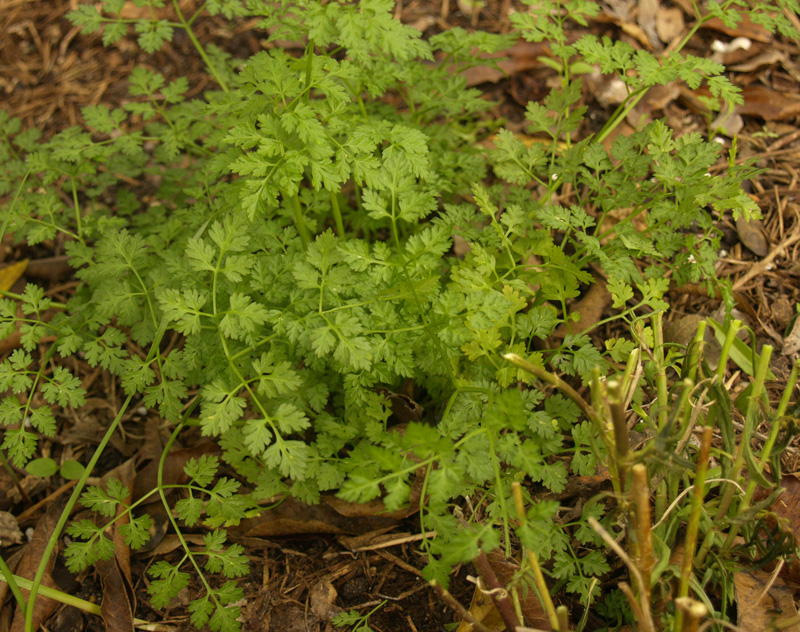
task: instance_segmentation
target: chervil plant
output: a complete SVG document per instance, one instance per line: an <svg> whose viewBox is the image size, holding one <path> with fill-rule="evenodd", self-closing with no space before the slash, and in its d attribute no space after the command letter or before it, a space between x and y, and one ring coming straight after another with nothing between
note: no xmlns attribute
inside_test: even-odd
<svg viewBox="0 0 800 632"><path fill-rule="evenodd" d="M222 462L206 457L188 463L181 498L171 507L161 478L157 489L184 547L178 563L158 562L149 569L153 606L163 607L197 574L203 592L189 607L194 624L218 630L238 630L240 592L234 580L247 572L241 547L227 544L225 529L258 511L260 503L289 494L312 504L326 491L356 502L381 497L389 510L408 503L415 473L426 471L420 525L442 535L430 545L426 575L445 586L451 566L513 541L513 481L527 480L559 493L571 474L590 475L614 446L601 443L586 413L569 397L546 396L558 373L588 384L596 370L612 375L638 345L634 340L611 339L599 350L585 327L576 328L570 305L590 284L606 283L613 298L613 318L633 324L649 313L665 311L669 280L714 282L715 216L729 211L750 216L757 211L739 185L751 172L736 166L734 143L727 173L709 175L720 149L697 135L678 137L660 120L615 141L608 152L601 143L651 85L681 79L693 87L706 80L713 95L733 102L739 97L716 64L675 53L663 58L588 37L567 45L568 21L583 23L595 10L594 3L540 3L513 18L524 38L550 40L562 87L526 109L530 132L544 142L528 144L487 116L490 105L458 72L484 62L475 54L502 51L513 39L454 29L426 40L391 17L391 2L208 2L203 9L229 18L258 16L273 41L302 42L304 52L295 56L275 46L242 61L197 40L191 28L202 11L187 18L173 2L174 19L121 19L122 1L80 6L70 18L87 32L100 30L110 46L134 27L143 51L154 52L179 29L186 30L218 88L187 100L188 82L139 66L130 74L130 100L114 110L101 105L83 108L83 123L40 143L37 131L20 131L19 122L0 113L0 195L4 195L2 233L30 246L41 243L67 251L79 285L67 304L54 304L35 285L0 301L1 336L20 328L22 346L0 364L5 454L20 468L35 455L39 438L54 435L64 407L81 408L86 394L64 360L75 358L113 374L128 397L84 472L55 532L61 534L77 501L103 518L71 524L67 566L76 571L115 554L106 529L125 514L119 533L134 550L146 542L148 518L119 482L83 491L100 455L128 406L145 406L175 425L164 454L188 425L219 441ZM592 503L575 525L541 521L540 560L554 559L552 575L585 600L609 565L599 550L576 550L572 542L597 543L585 521L604 516L604 506ZM589 63L624 77L632 94L598 136L579 138L586 112L577 75ZM389 395L406 389L424 406L424 420L400 427ZM460 496L483 499L470 517L457 519L451 505ZM738 2L714 5L709 14L736 21ZM204 547L195 550L180 535L187 529L204 529ZM789 29L781 14L755 13L769 28ZM534 502L534 517L553 518L558 505ZM478 142L498 130L494 149L486 157ZM470 245L462 259L452 252L455 235ZM558 327L567 332L556 348L543 344ZM538 374L503 360L513 352ZM8 571L0 566L22 606L26 603ZM44 572L44 561L31 588L34 598Z"/></svg>

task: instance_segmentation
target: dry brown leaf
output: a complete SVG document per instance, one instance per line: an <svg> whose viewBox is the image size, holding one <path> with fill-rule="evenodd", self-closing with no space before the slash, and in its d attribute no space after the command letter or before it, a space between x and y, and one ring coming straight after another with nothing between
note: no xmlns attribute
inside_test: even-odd
<svg viewBox="0 0 800 632"><path fill-rule="evenodd" d="M743 115L748 115L761 118L770 121L790 120L800 115L800 99L786 93L779 92L763 86L751 85L743 88L742 95L745 103L736 106L736 112Z"/></svg>
<svg viewBox="0 0 800 632"><path fill-rule="evenodd" d="M650 51L654 50L650 41L644 30L637 24L623 17L612 12L602 11L595 17L595 21L599 23L610 23L616 25L626 34L634 38L645 48Z"/></svg>
<svg viewBox="0 0 800 632"><path fill-rule="evenodd" d="M757 219L748 221L741 215L736 221L736 227L739 238L743 245L752 252L760 257L766 256L769 252L769 245L763 225L761 221Z"/></svg>
<svg viewBox="0 0 800 632"><path fill-rule="evenodd" d="M19 262L3 267L0 271L0 290L9 291L24 273L29 263L29 259L25 259Z"/></svg>
<svg viewBox="0 0 800 632"><path fill-rule="evenodd" d="M505 58L497 62L497 68L485 66L479 66L465 70L461 75L465 78L469 88L484 83L496 83L506 78L533 68L540 68L544 64L537 58L551 54L549 46L544 43L520 41L501 53L491 55L483 54L479 55L482 59Z"/></svg>
<svg viewBox="0 0 800 632"><path fill-rule="evenodd" d="M748 73L766 67L772 66L785 61L786 57L782 51L772 48L768 48L759 54L741 63L729 66L727 70L743 73Z"/></svg>
<svg viewBox="0 0 800 632"><path fill-rule="evenodd" d="M103 589L103 595L101 603L101 614L106 630L110 632L134 632L134 614L136 606L135 594L132 585L130 559L130 550L120 532L120 527L129 522L129 515L125 509L131 502L131 494L117 508L117 515L112 532L112 537L115 547L115 555L113 559L100 561L96 565ZM135 473L133 459L129 459L115 470L115 477L130 490Z"/></svg>
<svg viewBox="0 0 800 632"><path fill-rule="evenodd" d="M570 323L570 328L565 324L560 325L552 335L555 338L563 338L569 333L578 334L592 327L599 322L606 307L611 304L611 295L607 289L605 279L597 279L596 283L590 287L586 294L570 308L572 312L580 314L580 320Z"/></svg>
<svg viewBox="0 0 800 632"><path fill-rule="evenodd" d="M483 590L476 586L473 591L471 602L468 611L476 621L493 632L501 632L505 629L505 625L500 614L495 607L489 595ZM462 620L456 632L471 632L475 629L470 622Z"/></svg>
<svg viewBox="0 0 800 632"><path fill-rule="evenodd" d="M26 579L33 580L48 543L52 537L61 509L61 503L54 503L40 517L35 527L32 539L26 548L16 570L17 575ZM33 605L33 629L38 630L57 608L60 603L56 600L38 594ZM59 589L52 576L56 557L58 552L56 546L47 562L41 584L50 588ZM14 632L22 632L25 628L25 617L18 607L15 612L10 630ZM23 596L28 600L29 590L22 589Z"/></svg>
<svg viewBox="0 0 800 632"><path fill-rule="evenodd" d="M533 587L529 587L524 595L520 594L520 608L529 626L541 630L551 630L549 619ZM501 585L508 586L520 570L520 566L517 561L507 559L500 549L496 549L486 555Z"/></svg>
<svg viewBox="0 0 800 632"><path fill-rule="evenodd" d="M352 552L385 548L394 545L388 543L403 543L415 538L410 533L404 532L399 533L394 531L395 526L391 526L367 533L356 536L337 536L337 540L346 548Z"/></svg>
<svg viewBox="0 0 800 632"><path fill-rule="evenodd" d="M309 505L288 496L281 504L273 508L264 510L258 517L245 519L238 525L229 529L230 533L252 537L267 537L303 534L349 534L363 533L395 524L396 520L377 514L349 517L334 509L327 501L333 502L333 498L325 499L317 505ZM355 503L348 503L352 509Z"/></svg>
<svg viewBox="0 0 800 632"><path fill-rule="evenodd" d="M732 37L745 37L763 43L769 43L773 41L773 37L771 33L761 26L752 22L749 17L745 16L743 20L737 24L735 28L731 28L727 26L718 18L713 18L704 22L700 28L716 31Z"/></svg>
<svg viewBox="0 0 800 632"><path fill-rule="evenodd" d="M134 615L135 603L133 599L133 590L129 581L125 578L124 573L117 559L98 561L95 565L103 587L103 595L101 603L101 615L106 632L134 632Z"/></svg>
<svg viewBox="0 0 800 632"><path fill-rule="evenodd" d="M669 44L674 40L682 35L685 29L685 24L682 10L677 7L669 7L659 6L656 22L656 29L659 37L664 43Z"/></svg>
<svg viewBox="0 0 800 632"><path fill-rule="evenodd" d="M17 544L22 544L24 537L19 527L17 519L14 515L6 511L0 511L0 547L6 547Z"/></svg>
<svg viewBox="0 0 800 632"><path fill-rule="evenodd" d="M162 538L158 545L146 553L148 557L159 557L181 548L183 545L180 538L177 534L169 534ZM202 546L205 542L204 536L199 534L183 533L183 538L187 543Z"/></svg>
<svg viewBox="0 0 800 632"><path fill-rule="evenodd" d="M688 347L697 332L700 323L707 317L695 314L690 314L671 322L664 330L664 342L681 346ZM707 326L704 336L704 358L712 368L716 368L718 364L721 352L721 348L711 328Z"/></svg>
<svg viewBox="0 0 800 632"><path fill-rule="evenodd" d="M195 446L171 451L166 457L163 470L163 483L169 485L178 485L186 482L187 478L184 472L185 465L192 458L198 458L205 454L219 453L219 447L215 444L206 442ZM156 488L158 481L158 472L159 460L153 460L137 472L133 484L132 495L134 502ZM153 495L143 504L149 504L161 501L158 495Z"/></svg>
<svg viewBox="0 0 800 632"><path fill-rule="evenodd" d="M791 331L786 337L783 344L782 354L788 356L800 352L800 317L796 319Z"/></svg>
<svg viewBox="0 0 800 632"><path fill-rule="evenodd" d="M781 577L772 578L771 574L756 570L738 572L734 574L735 597L738 609L737 625L739 629L749 631L779 629L788 632L800 632L800 622L785 627L780 624L799 614L794 603L794 589L785 583Z"/></svg>
<svg viewBox="0 0 800 632"><path fill-rule="evenodd" d="M647 36L651 49L658 50L662 49L661 41L658 34L656 24L659 7L659 0L638 0L637 7L638 7L637 20L638 24Z"/></svg>
<svg viewBox="0 0 800 632"><path fill-rule="evenodd" d="M59 281L70 275L72 269L68 262L68 256L60 256L30 260L25 274L29 277L51 281Z"/></svg>
<svg viewBox="0 0 800 632"><path fill-rule="evenodd" d="M315 583L309 590L309 604L311 613L320 621L329 622L333 616L342 612L342 608L335 605L338 594L333 584L329 581L322 579Z"/></svg>

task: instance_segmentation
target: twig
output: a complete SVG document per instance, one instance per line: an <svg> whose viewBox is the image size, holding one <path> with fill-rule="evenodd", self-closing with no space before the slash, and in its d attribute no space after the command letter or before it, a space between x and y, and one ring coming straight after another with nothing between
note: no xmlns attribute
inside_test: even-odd
<svg viewBox="0 0 800 632"><path fill-rule="evenodd" d="M431 580L429 584L446 605L452 609L461 619L471 624L476 632L493 632L490 629L479 621L469 612L445 589L435 580Z"/></svg>
<svg viewBox="0 0 800 632"><path fill-rule="evenodd" d="M602 526L595 518L589 516L588 521L589 525L599 534L604 541L618 556L628 568L631 575L636 582L641 597L645 594L644 583L641 574L636 566L622 548ZM640 622L642 630L646 632L655 632L655 628L652 620L652 616L650 611L649 602L645 602L644 608L640 608L641 612ZM623 584L620 584L620 589L622 590Z"/></svg>
<svg viewBox="0 0 800 632"><path fill-rule="evenodd" d="M488 590L486 592L492 600L505 625L507 630L515 630L520 624L512 603L509 599L507 590L500 583L485 553L481 551L473 562L478 570L485 585Z"/></svg>

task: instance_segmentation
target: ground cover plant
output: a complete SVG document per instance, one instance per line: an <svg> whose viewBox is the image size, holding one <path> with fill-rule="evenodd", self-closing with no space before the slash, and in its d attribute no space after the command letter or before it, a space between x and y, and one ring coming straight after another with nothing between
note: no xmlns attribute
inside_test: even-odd
<svg viewBox="0 0 800 632"><path fill-rule="evenodd" d="M231 18L256 16L273 41L300 42L298 55L275 46L244 60L200 44L177 3L171 21L157 17L158 2L138 3L154 12L146 19L121 18L121 2L79 6L70 19L111 46L133 28L143 51L154 51L183 29L206 62L216 87L190 100L188 80L170 81L141 65L130 74L130 99L122 108L86 107L82 122L45 141L7 117L2 119L2 233L28 245L62 243L80 284L67 304L55 304L34 284L0 301L1 338L19 330L21 345L0 366L4 455L15 468L31 467L40 438L54 435L65 409L81 409L86 397L68 362L73 355L115 376L126 397L92 459L85 466L30 586L15 578L3 561L0 567L33 630L35 610L20 588L37 593L62 531L72 539L63 556L74 572L116 556L115 534L134 550L146 544L152 522L145 503L158 495L183 546L180 557L150 566L148 590L153 608L165 608L196 575L204 589L188 606L194 626L238 630L242 595L236 580L249 571L241 545L228 542L226 530L288 495L313 504L326 492L355 503L381 498L388 512L415 503L421 530L440 534L422 543L429 560L423 572L449 604L448 578L455 565L475 561L486 583L498 582L481 560L498 549L509 558L518 541L528 554L513 590L536 587L553 630L569 626L547 595L567 594L606 615L610 626L635 620L646 629L683 628L682 599L691 594L722 620L732 604L728 582L732 560L754 556L773 495L754 504L755 486L772 489L763 467L778 475L777 456L792 430L786 418L797 371L774 411L763 397L771 353L739 342L735 321L718 326L723 347L715 370L704 363L702 330L689 354L664 342L662 323L669 283L702 282L733 306L733 295L713 270L720 242L714 219L752 217L759 211L741 184L756 171L739 163L735 141L728 150L728 170L712 173L721 147L698 134L678 136L660 120L603 144L650 87L679 80L694 88L704 83L720 108L741 99L719 64L681 52L693 33L712 16L735 25L745 11L752 21L794 36L790 20L773 6L728 2L703 6L679 49L661 57L588 35L571 43L567 31L596 14L596 4L535 2L512 18L519 34L507 37L453 30L426 40L391 17L391 2L206 3L203 10ZM509 46L517 37L549 42L560 85L525 111L530 143L488 115L491 105L458 74ZM157 486L136 499L118 479L86 487L126 410L140 406L153 409L175 429L162 455ZM623 80L629 95L599 131L586 136L580 77L594 67ZM561 508L536 492L561 493L571 476L592 475L608 467L614 496L587 503L569 524L553 520ZM184 484L165 483L162 467L175 440L194 429L217 442L222 452L189 460ZM627 525L632 587L600 597L599 580L614 574L616 558L606 554L607 534L620 521ZM587 329L571 306L596 284L608 287L614 312ZM721 385L728 356L753 378L747 396L732 403ZM696 425L719 429L723 442L710 466L708 430L698 452L689 440ZM628 407L652 438L636 451L628 445ZM773 433L757 459L748 443L760 420L772 423ZM591 331L617 321L620 333L597 348ZM498 599L507 627L522 623L520 607ZM763 557L792 554L776 530ZM734 408L747 419L745 433L737 439L730 419ZM403 419L397 402L403 395L423 404ZM473 499L471 516L452 511L462 497ZM654 527L648 528L650 490L657 490ZM70 521L79 504L97 515ZM668 552L686 541L682 560L671 560ZM204 544L192 544L183 534L200 530ZM737 484L745 468L750 480L739 496ZM737 531L751 545L733 550ZM706 477L713 500L701 506Z"/></svg>

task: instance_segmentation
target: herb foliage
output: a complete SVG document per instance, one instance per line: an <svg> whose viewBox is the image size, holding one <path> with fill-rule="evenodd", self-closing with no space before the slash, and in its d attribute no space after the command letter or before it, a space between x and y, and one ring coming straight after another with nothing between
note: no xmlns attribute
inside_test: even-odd
<svg viewBox="0 0 800 632"><path fill-rule="evenodd" d="M650 312L665 311L668 281L716 283L713 266L718 242L713 220L722 214L753 216L758 210L739 185L753 172L737 166L734 142L726 173L711 175L720 147L696 134L677 137L661 120L614 140L607 151L602 143L649 87L679 79L693 88L705 81L713 96L733 104L741 98L720 65L676 51L662 57L587 35L568 45L566 31L596 14L595 3L529 1L530 11L512 17L521 37L550 43L562 86L526 109L527 130L542 142L528 142L487 117L491 105L458 72L488 62L476 54L503 51L514 39L456 29L427 39L391 17L392 2L207 2L204 10L230 18L257 16L272 39L304 43L296 57L275 46L242 61L198 42L176 2L174 19L122 19L122 0L80 5L69 18L86 32L100 31L107 46L134 32L142 51L155 52L180 29L187 31L218 87L188 99L189 83L139 66L130 74L130 100L120 108L86 107L83 122L44 141L0 112L0 194L4 195L2 232L28 244L63 244L81 284L66 305L53 305L35 285L0 300L0 337L20 327L22 347L0 364L5 454L20 468L35 456L39 436L54 436L62 407L80 408L86 399L79 380L60 360L76 355L116 376L126 395L175 424L173 439L189 424L220 443L222 458L200 457L185 466L189 481L174 507L176 532L202 524L207 530L201 549L186 546L178 562L159 561L149 569L152 606L165 607L197 572L207 593L190 604L192 623L216 630L237 630L241 592L234 581L248 572L241 546L226 543L225 528L237 524L267 500L287 494L313 504L326 491L358 503L381 497L389 511L408 504L417 471L426 472L420 525L441 535L428 546L427 576L446 586L451 567L499 546L509 547L514 517L510 483L522 477L558 494L571 474L588 475L606 457L582 411L569 399L550 395L532 375L500 357L509 351L538 367L590 383L594 371L612 375L638 343L614 338L601 350L575 322L569 306L593 283L606 283L613 298L614 318L633 325ZM578 551L573 543L598 544L584 520L605 514L602 504L588 504L576 525L558 525L556 501L532 502L527 525L516 533L553 564L553 577L584 600L610 565L598 550ZM75 572L115 553L104 529L125 514L121 535L134 550L146 543L150 519L118 481L85 490L80 502L104 519L73 522L66 564ZM592 67L621 76L631 95L597 136L585 136L580 74ZM426 406L425 421L397 430L388 392L410 386ZM451 509L461 495L486 500L467 526ZM781 14L761 8L751 15L771 30L794 33ZM708 15L736 22L740 2L710 3ZM560 325L568 332L555 350L542 345ZM495 147L487 156L477 143L496 130ZM463 258L452 253L456 236L470 245ZM144 0L136 4L160 10L163 2ZM639 328L652 347L652 329Z"/></svg>

